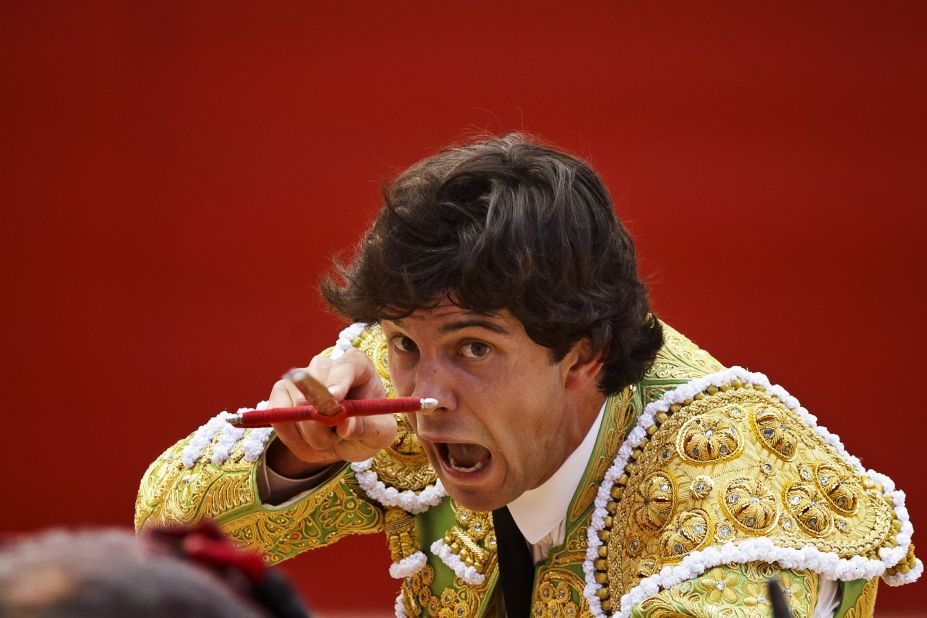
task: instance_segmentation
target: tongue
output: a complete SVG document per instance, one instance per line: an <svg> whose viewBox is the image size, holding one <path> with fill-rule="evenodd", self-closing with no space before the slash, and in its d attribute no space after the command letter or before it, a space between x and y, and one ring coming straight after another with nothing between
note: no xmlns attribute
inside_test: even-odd
<svg viewBox="0 0 927 618"><path fill-rule="evenodd" d="M490 452L485 447L474 444L448 443L447 446L449 462L453 468L465 471L482 468L485 463L490 457Z"/></svg>

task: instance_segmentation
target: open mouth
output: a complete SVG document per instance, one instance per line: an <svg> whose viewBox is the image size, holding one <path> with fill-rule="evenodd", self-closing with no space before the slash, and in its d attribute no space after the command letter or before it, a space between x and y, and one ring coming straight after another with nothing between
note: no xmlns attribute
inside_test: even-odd
<svg viewBox="0 0 927 618"><path fill-rule="evenodd" d="M436 447L447 467L457 472L464 473L474 473L484 468L492 457L490 451L481 445L466 443L436 443Z"/></svg>

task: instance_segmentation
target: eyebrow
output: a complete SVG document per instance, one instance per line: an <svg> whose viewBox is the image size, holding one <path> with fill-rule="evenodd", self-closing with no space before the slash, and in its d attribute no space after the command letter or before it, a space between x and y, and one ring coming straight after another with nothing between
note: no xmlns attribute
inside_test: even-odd
<svg viewBox="0 0 927 618"><path fill-rule="evenodd" d="M507 336L511 334L508 329L492 321L481 319L470 319L449 323L444 325L439 328L439 333L445 334L469 328L482 328L498 334Z"/></svg>
<svg viewBox="0 0 927 618"><path fill-rule="evenodd" d="M469 328L482 328L501 335L510 336L511 332L503 326L489 320L477 318L461 320L440 326L438 333L445 334ZM399 318L388 320L400 328L404 327L403 319Z"/></svg>

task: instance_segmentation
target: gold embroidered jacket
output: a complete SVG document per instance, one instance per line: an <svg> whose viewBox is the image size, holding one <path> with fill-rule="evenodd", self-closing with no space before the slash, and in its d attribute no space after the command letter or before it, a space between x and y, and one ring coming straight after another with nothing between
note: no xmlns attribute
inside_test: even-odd
<svg viewBox="0 0 927 618"><path fill-rule="evenodd" d="M914 555L904 497L887 477L866 469L790 395L761 376L736 367L728 369L665 324L665 344L643 381L608 399L595 449L568 509L565 542L537 566L532 611L534 616L769 616L765 580L778 576L795 617L812 617L821 578L840 581L838 618L872 616L879 576L893 586L916 580L923 568ZM491 514L467 511L446 496L405 420L394 444L368 462L350 465L309 493L281 507L260 504L255 476L271 431L235 429L218 416L166 451L144 474L136 503L136 526L214 518L239 544L260 549L272 564L352 534L384 532L394 562L390 573L403 580L395 611L402 616L494 616L501 606ZM385 340L375 325L355 336L352 343L367 353L388 385Z"/></svg>

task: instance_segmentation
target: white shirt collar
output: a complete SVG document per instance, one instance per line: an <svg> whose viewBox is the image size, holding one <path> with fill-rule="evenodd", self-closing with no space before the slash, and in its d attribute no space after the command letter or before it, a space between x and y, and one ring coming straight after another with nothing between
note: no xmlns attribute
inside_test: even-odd
<svg viewBox="0 0 927 618"><path fill-rule="evenodd" d="M604 414L604 403L594 422L581 443L550 478L537 488L525 492L508 505L513 519L526 540L533 545L559 527L565 519L569 505L584 472L594 446Z"/></svg>

